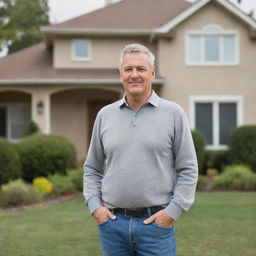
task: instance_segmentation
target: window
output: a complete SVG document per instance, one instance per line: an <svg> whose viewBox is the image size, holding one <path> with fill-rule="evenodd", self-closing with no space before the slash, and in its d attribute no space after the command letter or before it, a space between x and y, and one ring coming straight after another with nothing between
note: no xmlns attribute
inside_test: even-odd
<svg viewBox="0 0 256 256"><path fill-rule="evenodd" d="M29 104L9 104L7 105L1 105L0 108L0 136L5 137L10 140L16 140L22 138L25 134L27 125L30 119L30 108Z"/></svg>
<svg viewBox="0 0 256 256"><path fill-rule="evenodd" d="M192 123L192 128L198 130L204 135L208 149L219 149L227 147L228 139L229 134L232 129L242 123L241 114L242 113L241 106L242 97L236 96L234 97L221 97L217 98L207 97L192 97L191 115Z"/></svg>
<svg viewBox="0 0 256 256"><path fill-rule="evenodd" d="M224 31L218 26L214 25L210 25L205 28L201 31L190 31L187 33L186 48L186 63L189 65L238 65L238 33L234 31Z"/></svg>
<svg viewBox="0 0 256 256"><path fill-rule="evenodd" d="M82 61L90 60L91 58L91 44L89 40L79 39L77 39L72 41L72 58L73 60Z"/></svg>

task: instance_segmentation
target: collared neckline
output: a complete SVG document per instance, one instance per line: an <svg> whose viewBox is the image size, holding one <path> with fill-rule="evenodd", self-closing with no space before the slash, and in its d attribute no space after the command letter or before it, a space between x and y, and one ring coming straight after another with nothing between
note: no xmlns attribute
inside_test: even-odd
<svg viewBox="0 0 256 256"><path fill-rule="evenodd" d="M152 90L151 96L149 98L143 105L146 104L150 104L156 107L158 107L160 103L160 97L156 94L154 90ZM128 108L129 106L129 105L126 100L126 94L124 94L124 95L120 101L119 106L120 107L124 106L125 104Z"/></svg>

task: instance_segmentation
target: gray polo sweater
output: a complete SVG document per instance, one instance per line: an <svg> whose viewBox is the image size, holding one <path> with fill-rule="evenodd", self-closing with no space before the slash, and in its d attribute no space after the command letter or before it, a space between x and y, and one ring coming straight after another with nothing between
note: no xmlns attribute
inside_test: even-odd
<svg viewBox="0 0 256 256"><path fill-rule="evenodd" d="M130 208L160 206L165 206L164 211L176 221L181 213L188 210L194 200L198 171L196 156L190 130L186 116L181 107L174 103L160 98L153 92L149 99L137 112L129 107L124 98L101 109L96 117L87 158L84 165L84 195L91 213L99 207L103 205L114 208Z"/></svg>

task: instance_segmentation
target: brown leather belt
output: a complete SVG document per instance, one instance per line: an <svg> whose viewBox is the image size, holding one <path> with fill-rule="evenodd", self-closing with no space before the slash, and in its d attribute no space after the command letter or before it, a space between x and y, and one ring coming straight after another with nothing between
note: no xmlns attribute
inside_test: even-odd
<svg viewBox="0 0 256 256"><path fill-rule="evenodd" d="M154 206L156 207L144 208L114 208L109 210L112 211L113 214L121 214L128 217L148 217L154 214L159 211L164 209L164 207L160 206Z"/></svg>

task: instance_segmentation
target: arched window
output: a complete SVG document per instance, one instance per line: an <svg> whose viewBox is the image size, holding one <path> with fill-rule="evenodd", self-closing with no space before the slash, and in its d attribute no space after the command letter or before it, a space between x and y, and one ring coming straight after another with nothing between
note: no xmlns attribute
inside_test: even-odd
<svg viewBox="0 0 256 256"><path fill-rule="evenodd" d="M238 32L236 31L223 30L219 25L206 25L202 30L196 31L188 31L186 37L186 63L189 65L238 65Z"/></svg>

